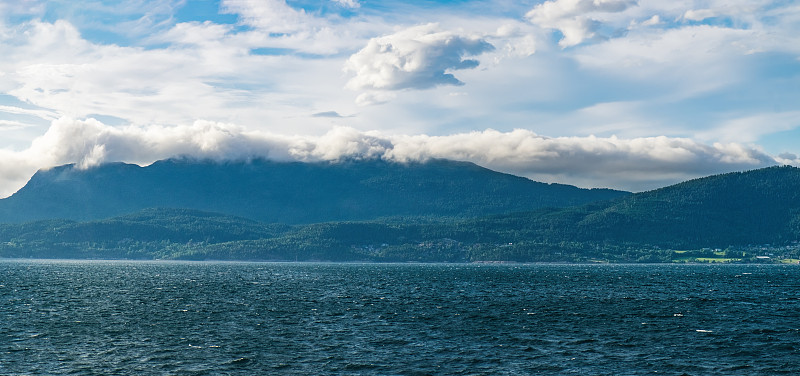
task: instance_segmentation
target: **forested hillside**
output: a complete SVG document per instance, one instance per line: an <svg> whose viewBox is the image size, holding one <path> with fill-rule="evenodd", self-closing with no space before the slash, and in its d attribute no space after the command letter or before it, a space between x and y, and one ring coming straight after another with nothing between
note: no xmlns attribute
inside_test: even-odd
<svg viewBox="0 0 800 376"><path fill-rule="evenodd" d="M666 262L680 260L754 261L795 260L800 252L800 170L789 167L777 167L747 172L713 176L610 201L565 208L553 208L476 218L430 217L399 217L357 222L332 222L302 225L268 224L238 217L181 209L148 209L137 213L101 220L82 222L55 220L0 225L0 257L108 258L222 260L345 261L411 261L432 262L519 261L525 262L546 261Z"/></svg>
<svg viewBox="0 0 800 376"><path fill-rule="evenodd" d="M624 242L630 241L678 248L725 247L731 244L771 243L784 244L798 239L800 231L800 169L786 166L725 174L690 181L653 191L637 194L589 212L576 223L572 236L585 240Z"/></svg>
<svg viewBox="0 0 800 376"><path fill-rule="evenodd" d="M543 207L563 207L625 196L626 192L602 189L581 189L573 186L541 183L489 170L470 163L441 160L434 160L423 163L398 163L374 160L309 163L256 160L245 162L219 162L175 159L157 162L147 167L119 163L103 165L84 170L68 165L37 172L25 187L10 197L0 200L0 223L22 222L47 219L94 220L122 215L148 208L175 208L208 211L265 222L290 224L353 220L366 220L395 216L472 217L531 210Z"/></svg>

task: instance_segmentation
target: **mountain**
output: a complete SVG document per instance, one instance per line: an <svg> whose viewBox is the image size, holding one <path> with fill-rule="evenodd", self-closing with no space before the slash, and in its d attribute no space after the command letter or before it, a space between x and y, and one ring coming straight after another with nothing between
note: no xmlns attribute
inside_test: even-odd
<svg viewBox="0 0 800 376"><path fill-rule="evenodd" d="M391 218L358 222L346 221L297 225L267 224L243 218L184 209L151 209L108 219L89 221L49 220L18 224L0 224L0 257L111 258L230 260L426 261L443 262L505 261L564 261L665 262L678 260L763 261L764 255L784 260L800 259L800 168L774 167L759 170L719 175L694 180L652 191L567 208L545 208L532 211L473 218L435 217Z"/></svg>
<svg viewBox="0 0 800 376"><path fill-rule="evenodd" d="M678 249L723 248L735 246L774 244L784 245L800 240L800 169L784 166L710 176L651 191L635 194L615 200L567 208L541 210L527 213L516 213L475 220L472 226L479 228L513 229L514 239L552 243L567 241L612 246L656 247Z"/></svg>
<svg viewBox="0 0 800 376"><path fill-rule="evenodd" d="M640 243L686 248L701 247L724 247L731 244L756 244L773 243L784 244L798 239L800 232L800 169L788 166L767 168L745 172L736 172L697 179L660 189L633 195L616 202L605 205L588 213L576 223L574 235L586 239L618 242L633 241Z"/></svg>
<svg viewBox="0 0 800 376"><path fill-rule="evenodd" d="M310 163L257 160L245 162L221 162L172 159L157 162L147 167L121 163L106 164L87 169L69 165L38 171L23 188L10 197L0 200L0 223L15 223L46 219L93 220L121 215L155 207L190 209L220 213L264 222L292 224L373 219L394 216L442 216L471 217L530 210L543 207L562 207L626 196L626 192L603 189L585 189L559 184L547 184L489 170L470 163L438 160L421 163L399 163L375 160Z"/></svg>

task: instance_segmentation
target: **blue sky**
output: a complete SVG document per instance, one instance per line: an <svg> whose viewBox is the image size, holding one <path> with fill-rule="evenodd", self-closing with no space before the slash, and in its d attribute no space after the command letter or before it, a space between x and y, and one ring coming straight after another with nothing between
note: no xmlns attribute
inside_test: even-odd
<svg viewBox="0 0 800 376"><path fill-rule="evenodd" d="M14 193L38 169L72 162L84 167L114 160L143 164L178 155L220 159L265 158L312 161L369 156L400 161L445 158L463 160L542 181L641 191L704 175L781 164L800 164L800 5L790 1L754 0L559 0L538 1L192 0L78 1L0 0L0 197Z"/></svg>

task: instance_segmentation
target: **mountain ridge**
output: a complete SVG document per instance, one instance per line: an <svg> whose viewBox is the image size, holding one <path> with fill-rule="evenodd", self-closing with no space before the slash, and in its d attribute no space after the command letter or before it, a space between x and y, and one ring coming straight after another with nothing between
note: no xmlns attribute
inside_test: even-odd
<svg viewBox="0 0 800 376"><path fill-rule="evenodd" d="M344 221L291 225L267 224L243 218L185 209L151 209L107 219L83 222L50 220L20 224L0 224L0 257L120 258L213 260L453 262L509 261L532 262L667 262L699 260L733 262L797 261L800 257L800 169L785 166L710 176L651 191L576 206L473 217L409 217L362 221Z"/></svg>
<svg viewBox="0 0 800 376"><path fill-rule="evenodd" d="M471 163L443 160L403 163L374 160L306 163L302 162L277 162L260 159L244 162L219 162L189 159L168 159L144 167L122 163L110 163L83 170L71 164L38 171L23 188L8 198L0 200L0 222L15 223L45 219L93 220L112 217L152 207L183 208L222 213L265 222L288 223L310 223L349 220L366 220L389 216L422 216L427 215L468 217L528 210L549 206L561 207L620 197L630 193L606 189L583 189L568 185L540 183L525 178L493 171Z"/></svg>

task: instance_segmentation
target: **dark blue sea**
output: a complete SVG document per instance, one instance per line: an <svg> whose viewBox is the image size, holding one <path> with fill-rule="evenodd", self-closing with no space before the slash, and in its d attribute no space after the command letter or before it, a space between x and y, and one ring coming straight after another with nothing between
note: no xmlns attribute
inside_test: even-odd
<svg viewBox="0 0 800 376"><path fill-rule="evenodd" d="M753 375L800 374L800 265L454 265L432 264L346 264L100 261L13 261L0 261L0 375L454 375Z"/></svg>

